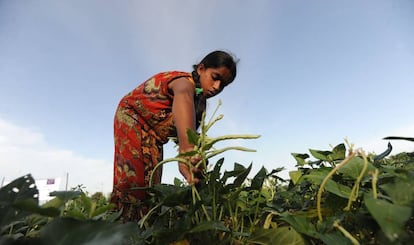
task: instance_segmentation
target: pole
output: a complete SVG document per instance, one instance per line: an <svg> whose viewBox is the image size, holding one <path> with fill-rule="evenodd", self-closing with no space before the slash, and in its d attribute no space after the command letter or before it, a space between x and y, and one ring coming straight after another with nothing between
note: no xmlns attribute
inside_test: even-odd
<svg viewBox="0 0 414 245"><path fill-rule="evenodd" d="M66 180L65 191L69 190L68 189L68 182L69 174L67 171L66 176Z"/></svg>

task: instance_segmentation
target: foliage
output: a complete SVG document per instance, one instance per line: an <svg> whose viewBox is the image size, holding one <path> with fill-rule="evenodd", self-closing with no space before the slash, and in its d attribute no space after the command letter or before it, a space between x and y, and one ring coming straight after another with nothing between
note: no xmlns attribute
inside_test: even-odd
<svg viewBox="0 0 414 245"><path fill-rule="evenodd" d="M175 161L186 162L190 156L200 155L202 160L197 165L204 169L199 185L189 185L177 179L173 185L162 184L151 186L147 189L151 197L145 202L151 209L138 223L120 223L117 219L120 213L114 213L107 199L100 193L89 196L80 187L72 191L51 193L55 198L43 205L38 206L38 193L31 174L21 177L0 189L0 244L189 244L399 244L408 244L414 237L414 157L412 153L402 153L391 156L392 146L379 155L367 154L361 149L356 149L347 142L339 144L330 150L309 149L309 153L291 153L297 164L297 170L289 172L290 180L284 180L277 176L283 168L270 171L264 168L252 175L252 164L245 166L235 162L232 170L222 171L225 158L221 158L214 164L207 164L211 158L228 150L253 151L243 147L226 147L218 150L214 147L217 142L235 139L255 139L258 135L230 135L214 138L207 137L207 132L222 116L201 124L201 133L188 132L191 140L196 146L194 151L162 162L158 166Z"/></svg>

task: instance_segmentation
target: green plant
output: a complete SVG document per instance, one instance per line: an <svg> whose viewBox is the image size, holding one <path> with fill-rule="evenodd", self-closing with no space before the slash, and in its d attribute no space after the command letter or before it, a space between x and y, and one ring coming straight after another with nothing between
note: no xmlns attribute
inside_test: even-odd
<svg viewBox="0 0 414 245"><path fill-rule="evenodd" d="M110 214L109 210L112 206L107 202L103 196L97 199L98 195L89 198L81 189L69 191L53 192L49 194L56 197L39 207L38 200L38 191L32 176L28 174L17 179L0 189L0 244L81 244L87 242L105 242L105 244L134 244L129 241L135 236L137 226L133 224L118 224L113 222L118 214Z"/></svg>
<svg viewBox="0 0 414 245"><path fill-rule="evenodd" d="M120 223L116 220L120 213L113 213L107 199L99 193L90 196L79 187L71 191L50 193L56 197L44 205L38 206L38 194L32 175L27 175L17 179L0 189L0 244L139 244L289 244L409 244L414 238L414 153L402 153L391 156L392 148L391 143L381 155L367 154L346 141L328 150L309 149L309 153L291 153L297 164L297 170L289 172L290 179L286 181L277 176L283 168L269 171L263 168L250 178L252 163L246 167L238 163L234 163L233 169L223 171L224 157L207 169L207 163L211 158L228 150L251 150L238 147L215 148L216 143L224 140L257 138L257 135L237 135L208 138L207 132L220 116L203 125L200 134L189 131L189 137L196 147L193 152L163 161L160 165L173 161L184 161L193 154L202 156L200 163L204 170L201 182L196 185L188 185L176 178L173 185L165 184L151 186L146 190L152 195L146 204L152 208L139 223ZM392 139L411 140L405 137L393 137Z"/></svg>
<svg viewBox="0 0 414 245"><path fill-rule="evenodd" d="M224 116L221 115L215 118L216 109L208 123L205 123L205 114L203 115L200 134L188 130L189 141L195 145L194 151L179 155L178 157L164 160L157 165L157 168L169 162L186 162L190 165L188 157L197 155L201 157L200 161L195 167L203 169L201 181L198 185L185 185L177 179L175 185L161 185L151 186L148 192L153 193L153 197L148 205L153 207L140 222L141 227L152 231L151 238L153 244L163 244L186 238L192 242L208 242L215 243L219 241L225 244L237 237L242 238L246 235L244 223L248 215L250 219L249 225L253 225L251 214L256 220L259 216L259 208L252 214L248 206L251 202L258 206L255 201L259 196L254 192L260 189L266 176L266 170L261 171L252 180L253 188L244 185L251 168L251 164L248 168L236 163L233 171L227 171L221 176L221 168L224 161L223 157L216 163L211 171L207 171L207 162L213 157L229 150L254 151L243 147L228 147L217 149L213 146L218 142L235 139L254 139L260 137L256 135L227 135L214 138L208 137L207 131ZM230 178L234 178L234 182L229 182ZM178 222L171 222L171 220L178 220Z"/></svg>
<svg viewBox="0 0 414 245"><path fill-rule="evenodd" d="M291 182L288 188L283 192L278 194L273 203L272 207L279 212L282 221L286 222L313 244L319 241L330 244L405 244L414 238L413 234L414 182L412 178L414 174L413 159L406 159L407 161L395 165L395 157L385 158L391 151L387 149L384 153L377 156L367 156L361 149L355 150L350 146L347 153L345 145L340 144L331 151L320 151L310 150L311 154L317 161L309 161L309 154L292 154L295 158L299 167L297 171L291 172ZM292 202L295 209L288 209L292 207Z"/></svg>

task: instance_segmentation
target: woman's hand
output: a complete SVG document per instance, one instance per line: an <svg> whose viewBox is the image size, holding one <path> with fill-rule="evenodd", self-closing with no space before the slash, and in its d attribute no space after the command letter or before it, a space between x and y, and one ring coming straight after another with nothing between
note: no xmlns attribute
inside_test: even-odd
<svg viewBox="0 0 414 245"><path fill-rule="evenodd" d="M180 172L189 184L198 184L200 180L200 179L195 176L199 175L201 173L202 169L195 167L201 160L201 157L197 155L186 158L190 164L189 164L181 162L179 164L179 170Z"/></svg>

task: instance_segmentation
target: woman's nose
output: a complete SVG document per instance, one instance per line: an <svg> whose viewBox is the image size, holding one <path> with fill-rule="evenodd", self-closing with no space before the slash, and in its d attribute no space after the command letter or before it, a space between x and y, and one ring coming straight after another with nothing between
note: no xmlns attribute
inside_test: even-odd
<svg viewBox="0 0 414 245"><path fill-rule="evenodd" d="M221 81L219 80L217 81L215 81L213 85L213 87L216 91L220 89Z"/></svg>

